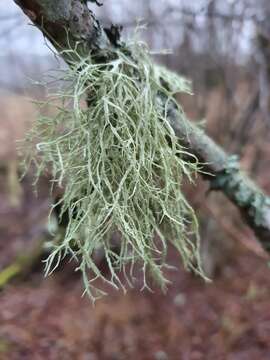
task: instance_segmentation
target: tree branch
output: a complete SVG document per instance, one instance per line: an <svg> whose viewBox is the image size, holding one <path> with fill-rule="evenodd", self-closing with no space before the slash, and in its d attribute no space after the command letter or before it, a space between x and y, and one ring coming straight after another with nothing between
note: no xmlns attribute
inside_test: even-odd
<svg viewBox="0 0 270 360"><path fill-rule="evenodd" d="M74 0L14 0L17 4L30 19L54 45L58 51L69 49L80 43L80 47L76 51L80 51L81 55L89 55L89 51L93 56L96 52L99 56L102 50L110 48L110 42L101 26L87 6L86 1Z"/></svg>
<svg viewBox="0 0 270 360"><path fill-rule="evenodd" d="M210 181L211 189L222 191L239 209L243 217L252 228L264 248L270 251L270 199L240 169L235 157L228 156L223 149L219 146L200 129L189 122L183 122L177 110L171 105L167 115L170 123L180 141L205 164L204 169L215 176L204 174L205 178ZM14 0L31 20L53 44L59 52L74 46L78 51L78 44L83 55L96 57L98 59L109 59L113 49L117 45L109 31L104 31L92 12L87 8L87 1L79 0Z"/></svg>
<svg viewBox="0 0 270 360"><path fill-rule="evenodd" d="M190 122L183 123L177 111L173 109L170 113L169 121L177 136L181 141L201 162L205 163L204 167L204 171L214 175L214 178L205 173L204 177L210 181L210 188L213 190L219 190L223 192L229 200L231 200L239 209L243 218L252 229L265 250L270 251L270 199L240 168L238 161L237 156L228 156L225 151L210 138L199 128L195 126Z"/></svg>

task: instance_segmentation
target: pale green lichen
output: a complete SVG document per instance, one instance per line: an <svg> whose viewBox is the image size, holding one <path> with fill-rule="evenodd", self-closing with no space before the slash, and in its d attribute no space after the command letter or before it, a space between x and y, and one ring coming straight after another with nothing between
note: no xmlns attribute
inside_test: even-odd
<svg viewBox="0 0 270 360"><path fill-rule="evenodd" d="M72 63L69 70L64 71L62 79L69 84L56 98L62 102L55 117L39 117L30 137L29 143L33 142L33 138L39 137L39 142L31 155L37 166L37 174L50 170L55 184L66 189L61 200L62 214L67 211L70 219L63 240L59 243L53 243L51 253L46 262L46 275L54 270L59 264L62 258L69 255L78 262L78 269L82 271L86 292L94 299L101 293L95 288L94 279L100 278L117 288L126 289L119 277L121 271L131 285L134 279L133 267L136 263L140 264L143 274L144 286L148 287L148 273L152 276L162 288L166 287L167 280L164 275L168 243L172 244L180 254L186 268L191 269L200 274L198 223L193 210L188 203L181 189L182 182L185 177L192 181L192 175L197 172L198 161L181 146L166 118L166 106L173 102L182 111L174 98L176 92L190 92L189 83L182 78L152 63L147 49L144 44L136 42L128 45L130 56L125 55L126 51L116 50L115 59L107 63L94 63L88 58L82 58L77 54L77 60ZM104 276L93 260L95 250L102 248L110 273L109 277ZM116 231L120 233L119 249L115 251L111 241L112 234ZM165 109L157 99L161 94L167 98ZM82 105L87 100L89 106Z"/></svg>

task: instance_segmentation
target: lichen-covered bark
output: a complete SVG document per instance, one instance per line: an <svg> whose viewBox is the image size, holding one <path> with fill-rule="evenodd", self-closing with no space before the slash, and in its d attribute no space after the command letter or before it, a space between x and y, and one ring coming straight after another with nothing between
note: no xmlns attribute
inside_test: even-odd
<svg viewBox="0 0 270 360"><path fill-rule="evenodd" d="M211 190L220 190L238 207L243 217L252 229L266 251L270 251L270 199L240 168L237 157L227 155L225 151L210 138L205 134L203 130L195 126L189 122L181 122L178 112L172 108L169 112L169 121L175 132L184 145L195 154L201 162L205 163L204 171L213 175L204 174L203 176L210 181Z"/></svg>
<svg viewBox="0 0 270 360"><path fill-rule="evenodd" d="M212 189L222 191L240 210L244 218L252 228L265 249L270 250L270 200L240 169L238 164L233 157L228 156L223 149L219 146L202 131L191 123L181 121L181 117L173 105L167 114L169 122L182 143L205 164L205 170L213 175L204 175L210 181ZM32 21L54 45L60 51L78 45L82 54L95 56L103 59L110 58L111 50L115 45L113 36L102 28L92 12L87 8L86 1L80 0L14 0Z"/></svg>

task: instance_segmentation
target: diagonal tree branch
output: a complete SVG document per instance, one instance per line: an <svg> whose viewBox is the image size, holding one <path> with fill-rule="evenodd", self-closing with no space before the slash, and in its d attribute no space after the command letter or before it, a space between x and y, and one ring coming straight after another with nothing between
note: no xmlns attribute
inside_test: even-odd
<svg viewBox="0 0 270 360"><path fill-rule="evenodd" d="M210 181L211 189L222 191L239 209L243 217L251 227L264 248L270 252L270 198L250 180L248 176L241 171L236 158L227 155L223 149L219 146L200 129L189 122L183 122L177 110L171 105L167 114L168 120L181 142L205 164L204 169L215 176L204 175L206 179ZM87 7L87 1L79 0L14 0L31 20L53 44L59 51L72 47L79 46L80 53L86 56L90 55L98 60L109 60L113 53L113 49L119 44L117 31L103 29L94 15Z"/></svg>
<svg viewBox="0 0 270 360"><path fill-rule="evenodd" d="M170 123L176 134L184 145L196 155L201 161L205 163L204 170L214 175L214 178L206 174L203 176L210 181L210 188L213 190L219 190L223 192L225 196L237 206L240 211L242 216L247 223L253 230L258 239L265 250L270 251L270 199L240 168L238 161L237 156L228 156L225 151L210 138L199 128L195 126L190 122L185 123L181 122L177 111L173 110L170 114Z"/></svg>

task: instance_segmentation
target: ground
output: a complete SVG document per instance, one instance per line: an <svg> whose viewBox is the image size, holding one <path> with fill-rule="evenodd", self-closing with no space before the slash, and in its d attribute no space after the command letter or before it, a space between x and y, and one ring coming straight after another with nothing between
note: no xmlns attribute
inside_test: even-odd
<svg viewBox="0 0 270 360"><path fill-rule="evenodd" d="M25 359L42 360L126 360L205 360L265 360L270 359L270 269L266 260L256 255L250 250L240 247L213 282L208 284L183 270L175 253L171 249L168 260L178 268L170 272L169 277L172 283L165 294L154 288L152 293L145 290L140 292L140 283L126 294L114 291L93 306L89 298L81 296L83 289L79 274L73 272L73 263L66 264L55 274L45 279L40 266L24 278L11 283L0 292L0 360L21 360ZM16 210L8 207L5 194L1 194L1 206L0 267L7 265L13 258L14 252L26 250L42 230L48 202L42 193L39 198L35 198L27 185L22 208Z"/></svg>

